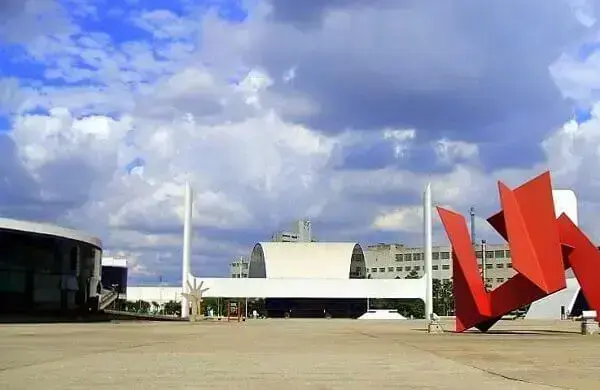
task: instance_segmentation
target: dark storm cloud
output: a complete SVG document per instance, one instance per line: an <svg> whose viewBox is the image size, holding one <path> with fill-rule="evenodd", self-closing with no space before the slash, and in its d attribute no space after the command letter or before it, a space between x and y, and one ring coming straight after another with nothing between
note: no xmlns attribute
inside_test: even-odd
<svg viewBox="0 0 600 390"><path fill-rule="evenodd" d="M456 158L449 162L441 161L436 154L434 147L430 143L420 142L412 143L399 153L396 152L394 143L385 139L369 140L369 137L362 137L366 141L352 145L343 145L337 152L340 156L334 159L340 161L336 168L344 170L373 170L394 167L402 169L409 169L413 172L442 173L450 172L453 168L455 163L461 163L465 161L464 159Z"/></svg>
<svg viewBox="0 0 600 390"><path fill-rule="evenodd" d="M18 157L14 143L10 137L6 134L0 134L0 216L6 218L27 219L49 221L56 218L60 211L53 208L49 208L40 203L40 192L37 184L22 165Z"/></svg>
<svg viewBox="0 0 600 390"><path fill-rule="evenodd" d="M540 161L544 158L544 154L539 144L527 143L518 139L512 142L499 144L485 144L479 146L480 158L483 167L486 171L490 171L498 169L518 167L519 168L530 168L534 165L531 162Z"/></svg>
<svg viewBox="0 0 600 390"><path fill-rule="evenodd" d="M262 49L256 57L273 74L283 74L286 69L296 66L296 77L291 83L274 85L283 93L293 89L305 94L320 106L318 113L300 120L323 131L336 132L346 128L373 129L385 127L418 129L419 140L443 137L478 142L485 140L492 142L511 137L524 144L534 144L570 116L569 102L564 101L549 75L548 66L570 45L577 43L585 31L565 2L544 0L483 2L479 0L441 1L377 1L291 2L272 0L271 24L261 35Z"/></svg>
<svg viewBox="0 0 600 390"><path fill-rule="evenodd" d="M382 139L374 142L367 142L345 147L339 152L343 154L341 165L342 169L349 169L370 170L384 168L396 164L398 160L394 152L394 146L388 141Z"/></svg>

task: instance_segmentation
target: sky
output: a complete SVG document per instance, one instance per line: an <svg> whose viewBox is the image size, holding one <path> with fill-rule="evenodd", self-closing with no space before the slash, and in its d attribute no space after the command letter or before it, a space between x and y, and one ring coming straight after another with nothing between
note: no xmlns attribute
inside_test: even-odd
<svg viewBox="0 0 600 390"><path fill-rule="evenodd" d="M573 188L579 199L579 223L593 240L600 243L600 98L600 1L572 0L507 0L501 1L333 0L328 2L269 0L122 0L4 0L0 8L0 216L54 223L92 233L102 239L107 254L128 255L132 283L176 282L180 277L184 185L189 180L195 192L192 272L199 276L227 276L229 262L299 218L311 218L316 236L322 241L391 242L422 245L421 195L427 182L432 182L433 202L467 214L470 206L477 208L477 237L502 242L484 220L499 209L497 180L513 187L549 169L555 188ZM437 215L434 226L434 243L447 243Z"/></svg>

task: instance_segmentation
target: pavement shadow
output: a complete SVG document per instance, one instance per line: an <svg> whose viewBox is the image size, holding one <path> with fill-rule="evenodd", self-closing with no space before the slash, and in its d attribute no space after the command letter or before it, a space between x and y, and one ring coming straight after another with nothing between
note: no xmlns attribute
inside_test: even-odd
<svg viewBox="0 0 600 390"><path fill-rule="evenodd" d="M46 324L69 323L88 323L109 322L113 320L110 315L93 315L83 316L61 315L0 315L0 324Z"/></svg>
<svg viewBox="0 0 600 390"><path fill-rule="evenodd" d="M482 332L477 330L468 330L464 332L457 332L453 330L446 330L442 333L446 334L467 335L479 335L483 336L488 335L576 335L580 333L576 331L559 330L543 329L538 330L491 330L486 332ZM426 329L418 328L413 328L412 331L425 333L428 331Z"/></svg>

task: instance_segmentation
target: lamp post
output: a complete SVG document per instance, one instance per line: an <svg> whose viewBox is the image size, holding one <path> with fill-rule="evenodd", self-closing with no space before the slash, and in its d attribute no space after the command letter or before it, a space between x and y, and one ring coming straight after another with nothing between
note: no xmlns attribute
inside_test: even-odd
<svg viewBox="0 0 600 390"><path fill-rule="evenodd" d="M487 275L486 268L486 247L487 247L485 238L484 240L483 238L481 241L482 259L482 263L481 261L482 267L482 276L484 284L484 286L487 290L487 282L486 273Z"/></svg>

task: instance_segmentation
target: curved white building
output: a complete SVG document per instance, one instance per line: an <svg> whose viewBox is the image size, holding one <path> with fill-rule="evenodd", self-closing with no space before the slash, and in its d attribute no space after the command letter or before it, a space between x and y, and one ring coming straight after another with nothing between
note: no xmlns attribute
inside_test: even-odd
<svg viewBox="0 0 600 390"><path fill-rule="evenodd" d="M269 316L323 316L325 311L334 316L357 316L366 312L366 298L414 298L425 299L426 279L366 279L366 267L364 255L360 245L356 243L298 242L262 242L255 244L251 252L248 272L249 278L206 278L200 277L190 278L198 284L203 283L204 297L225 298L265 298ZM138 286L128 286L126 299L134 301L139 300L154 301L162 304L171 300L181 301L182 287Z"/></svg>
<svg viewBox="0 0 600 390"><path fill-rule="evenodd" d="M310 279L358 279L366 277L366 266L363 251L359 244L353 243L307 242L290 243L282 242L262 242L255 245L251 254L248 274L248 278L260 278L279 279L283 278Z"/></svg>
<svg viewBox="0 0 600 390"><path fill-rule="evenodd" d="M0 218L0 313L23 312L62 311L89 307L90 301L98 296L98 288L100 281L100 265L102 254L102 242L97 238L82 232L53 225L19 220Z"/></svg>

